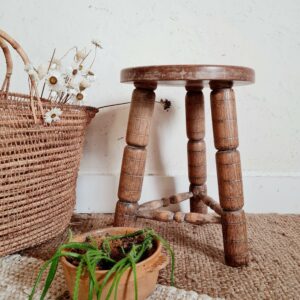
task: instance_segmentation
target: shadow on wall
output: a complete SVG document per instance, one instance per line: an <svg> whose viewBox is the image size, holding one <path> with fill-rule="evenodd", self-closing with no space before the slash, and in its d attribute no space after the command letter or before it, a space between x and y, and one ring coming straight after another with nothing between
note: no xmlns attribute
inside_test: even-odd
<svg viewBox="0 0 300 300"><path fill-rule="evenodd" d="M123 150L126 145L126 130L129 111L129 105L116 107L101 109L90 125L88 129L86 140L84 147L84 153L80 168L77 191L77 211L82 212L110 212L114 211L117 196L118 186ZM154 112L155 116L152 125L150 143L148 147L148 159L145 174L147 177L145 181L150 180L155 180L155 176L150 175L165 175L165 169L164 161L161 155L161 142L164 133L173 121L174 115L172 109L166 113L160 104L156 103ZM147 188L143 189L142 197L142 202L152 200L153 196L158 199L176 193L176 187L173 177L167 177L167 184L155 183L155 191L147 191ZM171 208L179 210L179 204Z"/></svg>
<svg viewBox="0 0 300 300"><path fill-rule="evenodd" d="M148 160L151 160L151 164L156 172L152 173L147 173L147 163L146 166L146 175L166 175L166 167L163 160L161 152L161 148L162 144L163 136L162 132L167 130L174 120L174 110L172 108L168 111L164 111L162 107L158 102L155 107L151 132L150 144L148 148ZM170 196L176 193L176 188L175 181L174 177L168 177L166 185L158 184L157 183L156 188L157 200L163 197ZM147 190L142 195L142 200L147 201L156 199L149 199L149 195L147 198ZM174 212L180 210L180 205L179 204L175 205L172 205L171 208ZM169 153L171 156L175 154L174 149L170 149ZM151 159L149 154L150 150L152 152Z"/></svg>

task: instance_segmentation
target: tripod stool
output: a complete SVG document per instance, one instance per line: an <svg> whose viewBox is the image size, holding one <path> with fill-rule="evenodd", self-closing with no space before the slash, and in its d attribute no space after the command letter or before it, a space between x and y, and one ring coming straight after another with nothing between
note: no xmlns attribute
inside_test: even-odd
<svg viewBox="0 0 300 300"><path fill-rule="evenodd" d="M114 222L114 226L123 226L126 220L138 217L166 221L186 222L197 225L207 223L221 223L222 227L225 257L226 264L233 266L247 265L249 259L245 213L242 209L244 204L240 155L238 149L238 133L235 98L233 86L250 84L254 82L255 75L253 70L245 67L214 65L167 65L163 66L136 67L122 70L121 75L121 82L134 83L135 87L132 96L126 138L127 145L124 150L118 194L119 201L117 202ZM158 85L184 86L187 91L185 100L186 110L186 129L188 140L187 148L188 162L188 174L190 183L189 192L182 193L158 200L154 200L138 206L141 194L146 158L146 147L148 142L155 99L154 91ZM206 182L206 148L204 139L205 131L204 99L202 89L208 85L211 89L211 113L213 125L214 144L217 150L216 161L220 204L207 195ZM190 213L176 212L158 209L183 201L190 199ZM207 214L207 206L215 211L220 217Z"/></svg>

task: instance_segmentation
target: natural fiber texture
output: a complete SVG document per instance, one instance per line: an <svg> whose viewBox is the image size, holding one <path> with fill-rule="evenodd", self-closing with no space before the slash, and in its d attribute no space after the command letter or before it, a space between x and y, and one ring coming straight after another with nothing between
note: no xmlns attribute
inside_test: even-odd
<svg viewBox="0 0 300 300"><path fill-rule="evenodd" d="M82 149L86 127L98 110L90 107L73 106L65 104L51 103L40 98L35 79L33 75L29 74L30 88L29 95L9 93L10 82L13 66L9 48L7 42L19 54L25 65L31 64L29 58L19 43L0 28L0 46L3 51L6 64L6 74L3 84L0 88L0 207L0 255L8 254L45 241L61 233L67 226L72 214L75 202L75 192L77 175ZM59 122L49 125L43 123L44 112L55 107L60 108L63 113Z"/></svg>
<svg viewBox="0 0 300 300"><path fill-rule="evenodd" d="M127 225L134 225L140 227L148 226L154 228L172 244L175 250L176 260L175 276L176 280L176 287L195 291L201 294L207 294L214 297L223 297L230 299L300 299L300 215L287 215L269 214L267 215L247 215L250 252L251 261L249 267L233 268L224 265L222 238L220 225L211 224L200 226L185 224L156 222L142 219ZM96 214L91 215L85 214L83 215L75 215L72 219L73 227L78 233L112 225L112 215ZM169 285L169 268L160 273L159 284ZM32 255L39 255L40 249L36 248L26 252ZM43 245L44 253L51 248L51 242Z"/></svg>
<svg viewBox="0 0 300 300"><path fill-rule="evenodd" d="M14 300L27 300L32 288L34 281L39 269L44 261L28 257L23 257L19 255L12 255L0 259L0 299L7 300L7 299ZM172 287L157 285L156 289L152 295L147 300L207 300L213 299L205 295L200 295L195 292L190 291L190 292ZM59 267L54 281L47 295L47 300L70 299L67 289L62 269ZM34 299L39 299L42 291L42 285L40 285L35 295ZM45 275L43 279L45 279Z"/></svg>
<svg viewBox="0 0 300 300"><path fill-rule="evenodd" d="M33 258L27 257L23 257L19 255L12 255L0 259L0 299L7 300L27 300L32 288L39 269L44 261ZM57 275L48 293L48 299L56 299L63 294L66 290L66 286L63 274L61 269L59 267ZM40 285L34 298L35 300L40 299L41 291L42 286ZM44 281L45 277L44 275L43 279Z"/></svg>
<svg viewBox="0 0 300 300"><path fill-rule="evenodd" d="M213 300L213 299L217 300L221 300L223 298L213 298L207 295L203 294L199 294L193 291L187 291L182 289L178 289L174 287L166 286L158 284L157 283L156 289L154 292L147 300L159 300L157 299L166 300Z"/></svg>
<svg viewBox="0 0 300 300"><path fill-rule="evenodd" d="M48 125L43 124L41 113L37 114L39 122L35 124L31 109L29 96L9 93L7 101L4 94L0 94L0 205L0 255L8 254L45 241L59 234L67 227L72 214L75 202L75 191L78 169L87 125L98 110L89 107L52 103L48 101L42 101L42 105L45 111L49 110L54 107L59 107L63 112L59 122Z"/></svg>

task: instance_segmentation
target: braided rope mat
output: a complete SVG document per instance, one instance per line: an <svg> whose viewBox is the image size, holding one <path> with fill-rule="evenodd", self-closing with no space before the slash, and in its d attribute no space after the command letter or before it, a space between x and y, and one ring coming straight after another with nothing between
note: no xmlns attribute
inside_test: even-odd
<svg viewBox="0 0 300 300"><path fill-rule="evenodd" d="M39 269L43 263L43 261L35 258L16 255L12 255L0 259L0 299L7 300L27 300L34 282L36 276ZM199 295L198 293L191 291L187 291L173 287L164 286L158 284L154 293L147 300L174 300L210 300L214 299L206 295ZM70 299L66 291L67 289L62 270L59 266L57 275L47 295L47 300L57 300ZM35 299L39 299L41 294L41 285L34 298ZM216 300L222 298L213 298Z"/></svg>
<svg viewBox="0 0 300 300"><path fill-rule="evenodd" d="M140 219L126 224L130 226L143 227L147 226L155 229L171 243L174 248L176 257L176 264L175 275L177 288L196 291L197 293L229 299L300 299L300 215L280 215L276 214L254 215L249 214L247 218L248 224L248 234L251 257L251 262L248 267L238 268L232 268L224 265L221 229L219 224L210 224L202 226L197 226L188 224L166 223ZM81 214L73 216L72 221L73 231L82 232L112 225L112 215L102 214ZM44 245L26 250L26 254L45 258L45 255L51 255L51 245L53 249L66 237L61 236ZM170 268L160 272L159 283L165 285L169 285Z"/></svg>

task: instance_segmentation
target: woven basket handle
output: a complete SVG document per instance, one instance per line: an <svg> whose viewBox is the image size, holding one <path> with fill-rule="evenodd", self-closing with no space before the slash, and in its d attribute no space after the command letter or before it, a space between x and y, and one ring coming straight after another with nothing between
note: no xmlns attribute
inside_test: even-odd
<svg viewBox="0 0 300 300"><path fill-rule="evenodd" d="M2 42L1 46L2 48L4 53L7 65L7 74L9 74L9 79L4 79L4 90L5 88L7 93L9 88L9 83L12 69L12 62L9 50L8 49L6 43L3 40L7 41L16 51L19 54L23 61L25 65L30 64L30 61L26 53L17 41L16 41L11 37L4 31L0 29L0 38ZM31 83L30 93L31 107L35 123L38 123L34 103L34 99L36 98L38 106L43 117L44 111L42 105L37 87L34 76L30 75L29 76ZM8 81L9 82L5 84L5 80ZM3 42L4 42L4 47L2 47Z"/></svg>
<svg viewBox="0 0 300 300"><path fill-rule="evenodd" d="M13 64L10 51L8 47L6 42L1 38L0 39L0 46L2 49L6 62L6 73L5 78L0 91L5 92L7 99L8 91L9 91L10 79L12 72L13 68Z"/></svg>

